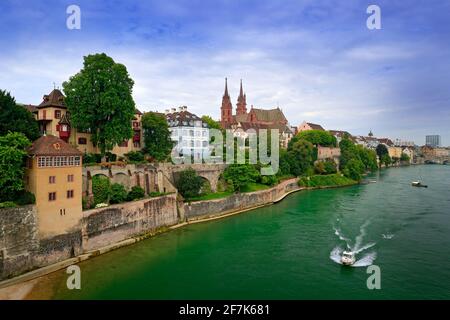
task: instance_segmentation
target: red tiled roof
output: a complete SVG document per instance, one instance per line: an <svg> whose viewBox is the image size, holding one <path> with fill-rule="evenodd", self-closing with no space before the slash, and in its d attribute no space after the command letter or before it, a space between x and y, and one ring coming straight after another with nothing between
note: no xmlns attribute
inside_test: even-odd
<svg viewBox="0 0 450 320"><path fill-rule="evenodd" d="M83 154L80 151L71 145L67 143L61 139L51 135L46 135L48 136L43 136L34 141L30 148L28 150L28 155L49 156L79 156Z"/></svg>

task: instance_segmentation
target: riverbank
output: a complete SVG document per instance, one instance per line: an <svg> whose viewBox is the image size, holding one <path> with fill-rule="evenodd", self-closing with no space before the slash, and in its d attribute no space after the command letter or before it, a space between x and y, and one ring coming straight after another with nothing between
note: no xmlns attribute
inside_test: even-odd
<svg viewBox="0 0 450 320"><path fill-rule="evenodd" d="M206 222L221 219L270 205L279 202L292 193L307 189L323 188L325 186L315 187L303 187L298 184L299 178L286 180L269 189L243 194L235 194L225 199L220 199L201 201L191 204L183 204L181 210L185 220L182 222L141 235L132 237L82 254L74 258L61 261L26 273L11 279L0 282L0 298L24 298L32 289L36 283L34 280L46 275L65 268L70 265L75 264L114 250L136 243L160 233L180 228L190 224ZM14 292L22 292L22 295L12 296L8 293L13 286L15 288Z"/></svg>

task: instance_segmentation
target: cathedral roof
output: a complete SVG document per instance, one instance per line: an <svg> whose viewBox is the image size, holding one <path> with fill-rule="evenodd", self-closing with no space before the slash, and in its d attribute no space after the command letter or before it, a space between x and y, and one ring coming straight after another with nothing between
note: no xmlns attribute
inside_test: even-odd
<svg viewBox="0 0 450 320"><path fill-rule="evenodd" d="M255 113L257 121L274 122L283 121L287 121L282 111L278 108L265 110L266 109L260 109L254 108L251 110Z"/></svg>

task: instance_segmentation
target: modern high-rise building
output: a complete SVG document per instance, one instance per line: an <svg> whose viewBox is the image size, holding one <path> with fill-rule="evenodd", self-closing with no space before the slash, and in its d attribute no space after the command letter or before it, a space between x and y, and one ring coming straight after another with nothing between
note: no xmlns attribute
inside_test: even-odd
<svg viewBox="0 0 450 320"><path fill-rule="evenodd" d="M427 135L426 138L426 145L432 147L440 147L441 145L441 136L439 135Z"/></svg>

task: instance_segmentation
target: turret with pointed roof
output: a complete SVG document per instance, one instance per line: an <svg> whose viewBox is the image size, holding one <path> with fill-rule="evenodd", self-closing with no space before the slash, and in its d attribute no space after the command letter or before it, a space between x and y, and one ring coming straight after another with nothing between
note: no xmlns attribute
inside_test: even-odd
<svg viewBox="0 0 450 320"><path fill-rule="evenodd" d="M62 108L66 108L66 106L64 102L64 96L62 92L58 89L54 89L49 95L44 95L43 98L43 102L36 108L53 107Z"/></svg>

